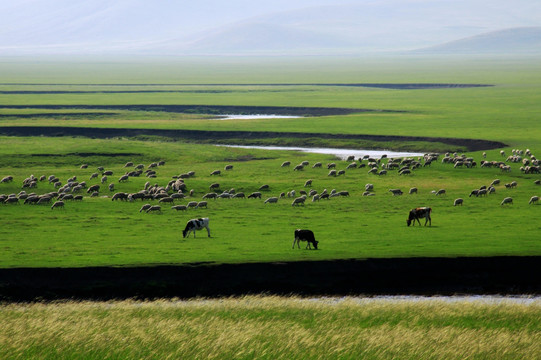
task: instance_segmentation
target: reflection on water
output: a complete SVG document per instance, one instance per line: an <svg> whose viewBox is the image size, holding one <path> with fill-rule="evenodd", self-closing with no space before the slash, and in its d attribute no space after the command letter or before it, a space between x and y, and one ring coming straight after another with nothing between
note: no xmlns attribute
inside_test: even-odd
<svg viewBox="0 0 541 360"><path fill-rule="evenodd" d="M384 296L364 297L360 296L330 297L314 297L307 300L330 304L339 304L346 301L351 301L361 304L376 303L374 302L385 303L402 303L406 302L423 303L431 303L435 302L454 303L460 304L465 303L477 303L489 305L511 304L532 305L541 306L541 296L511 296L493 295L441 296L423 296L404 295L400 296Z"/></svg>
<svg viewBox="0 0 541 360"><path fill-rule="evenodd" d="M375 158L381 158L384 154L391 158L424 156L422 153L405 152L401 152L382 150L373 150L351 149L325 148L290 147L272 146L253 146L231 145L217 145L220 146L260 149L265 150L287 150L334 155L342 159L345 159L349 156L353 155L357 159L366 155Z"/></svg>
<svg viewBox="0 0 541 360"><path fill-rule="evenodd" d="M221 120L252 119L275 119L296 118L301 118L301 116L283 115L269 115L261 114L243 115L227 114L225 115L221 115L217 117L214 118L214 120Z"/></svg>

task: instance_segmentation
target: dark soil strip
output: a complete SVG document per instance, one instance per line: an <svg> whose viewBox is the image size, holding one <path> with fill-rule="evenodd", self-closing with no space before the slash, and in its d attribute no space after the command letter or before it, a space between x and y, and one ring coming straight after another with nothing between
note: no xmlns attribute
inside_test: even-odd
<svg viewBox="0 0 541 360"><path fill-rule="evenodd" d="M236 131L175 130L112 128L72 127L33 127L16 126L12 127L0 127L0 134L11 136L76 136L98 138L131 137L144 136L156 136L197 142L212 140L217 143L234 144L234 139L242 139L244 145L251 139L286 138L308 139L313 138L331 139L366 140L380 142L395 142L399 141L410 142L435 142L448 144L451 150L458 148L465 148L471 151L487 150L505 147L504 143L493 141L474 139L446 138L411 136L344 134L310 133L276 132Z"/></svg>
<svg viewBox="0 0 541 360"><path fill-rule="evenodd" d="M86 118L96 116L111 116L116 115L119 113L111 112L88 112L66 113L62 113L40 113L22 114L12 113L0 114L0 118L14 117L19 118L48 118L69 117L71 120L77 118Z"/></svg>
<svg viewBox="0 0 541 360"><path fill-rule="evenodd" d="M217 115L230 114L259 114L280 115L303 116L319 116L342 115L364 112L388 112L399 113L404 111L369 109L331 108L299 107L252 106L229 106L207 105L0 105L0 109L6 108L13 109L89 109L112 110L149 111L202 114L213 114Z"/></svg>
<svg viewBox="0 0 541 360"><path fill-rule="evenodd" d="M0 85L19 86L135 86L133 87L140 86L280 86L284 87L289 86L335 86L358 87L371 87L393 89L403 89L407 90L414 89L431 89L454 88L490 87L495 85L483 84L462 84L440 83L271 83L251 83L241 84L237 83L195 84L48 84L26 83L0 83ZM52 92L43 92L47 94Z"/></svg>
<svg viewBox="0 0 541 360"><path fill-rule="evenodd" d="M172 266L125 267L53 268L30 268L0 269L0 299L7 301L22 301L68 299L85 299L106 300L110 299L178 297L182 298L232 296L261 293L283 295L295 294L304 296L337 295L415 295L492 294L511 295L526 294L541 295L541 279L539 268L541 257L489 257L485 258L413 258L290 262L284 263L208 264Z"/></svg>

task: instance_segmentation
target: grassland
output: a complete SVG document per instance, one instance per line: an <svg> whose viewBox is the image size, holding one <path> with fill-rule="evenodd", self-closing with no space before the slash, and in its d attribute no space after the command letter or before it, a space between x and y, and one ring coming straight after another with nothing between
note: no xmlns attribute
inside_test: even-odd
<svg viewBox="0 0 541 360"><path fill-rule="evenodd" d="M493 168L456 169L438 162L405 178L394 173L379 177L368 175L366 170L348 170L342 178L327 177L327 171L307 168L302 173L280 168L282 161L336 162L341 170L347 163L322 155L224 148L159 138L131 139L100 139L65 137L0 137L0 177L12 175L16 181L0 185L0 193L19 193L24 177L56 174L64 183L70 176L86 182L99 165L114 171L117 191L133 192L142 188L147 178L133 178L122 184L116 182L126 161L146 164L165 159L152 182L164 184L173 176L193 169L198 176L185 182L199 201L211 182L219 182L222 189L250 192L267 183L271 187L264 197L302 188L308 178L314 179L314 189L349 190L350 196L293 208L288 199L269 206L261 200L210 200L208 208L178 213L165 207L162 214L138 213L141 203L113 202L108 198L88 198L55 211L48 206L0 205L0 268L124 266L208 262L227 263L366 258L371 257L541 255L539 205L528 205L529 196L540 195L540 188L532 182L541 176L521 173L516 163L509 174ZM1 91L79 91L75 93L0 93L0 126L72 126L171 129L272 131L478 138L505 142L508 155L512 148L529 149L540 156L541 62L534 58L468 58L424 59L405 57L398 59L257 59L129 60L79 59L75 61L0 59ZM250 297L233 299L138 302L73 302L22 304L3 304L0 308L0 357L4 359L51 358L211 358L522 359L539 359L541 325L539 303L420 302L342 299L319 300L267 297ZM376 112L297 119L215 121L205 115L139 111L14 109L10 105L48 105L99 105L176 104L266 106L315 106L397 110L401 113ZM491 84L495 87L424 90L399 90L326 86L261 86L257 83L351 83L355 82L416 83L468 83ZM187 219L209 215L213 238L181 239L181 230ZM321 244L318 251L291 250L293 228L312 228ZM408 209L420 205L433 207L433 227L407 228L404 222ZM496 194L486 198L467 197L471 190L495 180L519 182L516 190L498 186ZM386 143L369 145L389 149L406 147L432 151L431 144ZM418 186L419 195L393 197L387 189L398 188L405 190ZM223 167L233 163L234 170L216 178L208 174ZM374 183L376 196L361 197L367 182ZM37 194L54 190L51 184L38 183ZM513 196L513 206L499 206L503 196ZM500 160L499 150L488 151L487 160ZM456 196L466 199L463 207L451 206ZM435 197L430 191L445 188L446 197ZM330 141L318 140L317 146L340 145ZM482 152L467 153L480 162ZM284 143L279 137L270 143Z"/></svg>
<svg viewBox="0 0 541 360"><path fill-rule="evenodd" d="M91 302L65 302L49 304L13 304L2 307L0 342L0 356L4 359L70 359L195 358L218 359L360 359L538 359L541 349L541 309L538 302L515 303L507 301L488 303L468 299L449 302L438 300L424 300L414 303L404 300L379 300L348 298L315 300L298 298L259 297L238 298L211 300L138 302L132 301L99 303Z"/></svg>
<svg viewBox="0 0 541 360"><path fill-rule="evenodd" d="M99 165L114 171L117 191L137 192L148 179L135 177L126 183L116 183L126 161L146 164L165 159L153 182L165 185L173 176L193 169L198 175L186 183L199 201L211 182L220 182L222 190L255 191L264 183L271 187L263 196L274 196L294 189L301 190L306 179L313 178L315 190L333 189L350 191L351 197L295 208L287 200L270 207L261 201L213 200L206 209L185 213L164 209L163 214L139 214L140 203L118 203L102 198L86 198L82 203L69 203L62 212L39 206L2 206L0 267L168 264L205 261L230 262L383 257L444 256L540 255L541 247L537 239L540 226L535 222L539 206L526 204L531 196L540 194L533 182L540 175L520 173L518 163L509 174L496 169L456 169L438 162L406 178L393 173L385 177L369 176L365 170L348 171L345 177L330 178L325 171L308 168L301 173L279 167L282 161L330 162L336 160L322 155L221 148L149 137L144 141L123 138L113 139L1 137L0 176L14 175L14 183L0 185L0 193L19 193L22 180L30 175L57 175L63 182L72 175L91 183L89 178ZM231 60L206 69L205 62L152 64L112 62L97 65L82 61L77 64L37 63L5 60L1 65L7 75L0 90L98 91L89 93L57 94L0 94L0 116L0 126L72 126L220 130L275 131L478 138L501 141L513 148L530 148L535 155L541 153L539 126L541 97L539 61L510 58L496 61L482 58L455 62L436 60L430 63L417 59L405 58L400 61L336 60L301 61L261 60L262 69L245 59ZM314 106L402 110L398 113L371 113L291 119L215 121L204 115L141 111L117 111L84 115L88 110L46 110L50 113L61 112L59 116L41 116L38 109L10 109L8 105L79 104L91 105L184 104L266 106ZM222 83L252 84L258 83L391 82L476 83L497 85L492 87L425 90L401 90L324 86L207 85ZM180 240L180 231L187 218L206 215L212 218L213 239ZM310 227L321 241L322 252L290 251L289 246L293 228ZM434 226L429 229L406 229L404 219L408 209L422 204L434 208ZM497 188L497 194L487 198L467 198L470 191L499 177L503 183L518 181L518 189ZM400 188L405 191L414 186L419 188L419 196L392 197L387 189ZM420 148L430 144L382 143L382 148ZM217 179L208 174L229 163L235 164L234 171L225 173ZM366 182L375 183L376 197L361 197ZM515 204L506 208L499 205L504 196L513 196ZM456 208L451 205L455 197L466 197L465 206ZM51 184L39 183L37 194L54 190ZM502 160L498 150L488 151L487 160ZM430 191L445 188L447 197L435 197ZM337 145L327 140L318 140L317 145ZM136 92L150 90L172 90L168 93ZM480 162L481 152L467 153ZM78 169L83 162L89 164L89 170ZM268 143L293 142L279 138ZM123 93L104 93L99 91L127 91ZM345 168L346 162L339 162L338 168Z"/></svg>

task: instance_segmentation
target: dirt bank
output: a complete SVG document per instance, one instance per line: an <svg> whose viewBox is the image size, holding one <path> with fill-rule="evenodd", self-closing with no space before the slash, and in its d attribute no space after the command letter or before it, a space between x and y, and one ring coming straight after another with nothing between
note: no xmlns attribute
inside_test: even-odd
<svg viewBox="0 0 541 360"><path fill-rule="evenodd" d="M145 105L140 105L0 105L0 109L41 109L56 110L61 109L66 110L70 109L91 110L117 110L140 111L151 111L202 114L214 114L218 115L227 114L248 114L253 115L257 114L276 115L311 116L319 116L342 115L365 112L404 112L400 111L377 109L362 109L340 108L306 107L288 107L266 106L256 106L202 105Z"/></svg>
<svg viewBox="0 0 541 360"><path fill-rule="evenodd" d="M98 138L131 137L144 136L155 136L199 142L211 140L217 143L228 144L235 144L235 139L242 139L242 145L248 145L250 140L281 138L290 138L299 139L298 147L302 145L304 140L315 138L341 140L365 140L382 143L381 147L385 148L385 142L435 142L449 145L449 150L453 151L457 148L464 148L470 151L488 150L505 147L504 143L493 141L477 139L446 138L434 137L406 136L378 135L348 134L310 133L280 132L234 131L175 130L145 129L113 128L69 127L14 127L0 127L0 134L11 136L76 136Z"/></svg>
<svg viewBox="0 0 541 360"><path fill-rule="evenodd" d="M308 296L317 295L441 295L464 294L494 294L509 295L526 294L541 295L541 277L539 273L540 257L489 257L485 258L416 258L349 260L306 262L229 264L196 264L176 266L119 267L59 268L32 268L0 269L0 299L8 301L29 301L39 299L51 300L68 298L105 300L110 299L176 297L183 298L229 296L264 293L282 295L295 294Z"/></svg>

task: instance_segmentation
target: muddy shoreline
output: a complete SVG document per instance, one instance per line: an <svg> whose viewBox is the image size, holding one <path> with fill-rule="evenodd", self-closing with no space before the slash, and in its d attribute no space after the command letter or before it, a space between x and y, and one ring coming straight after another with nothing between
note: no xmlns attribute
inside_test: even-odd
<svg viewBox="0 0 541 360"><path fill-rule="evenodd" d="M135 298L146 299L178 297L182 298L236 296L251 294L318 296L332 296L421 295L425 296L450 295L541 295L540 257L533 256L519 257L504 257L364 259L260 263L163 265L138 267L37 268L0 269L0 301L23 301L73 299L103 300Z"/></svg>
<svg viewBox="0 0 541 360"><path fill-rule="evenodd" d="M237 131L176 130L116 128L67 127L12 126L14 127L0 127L0 134L10 136L46 136L50 137L69 136L75 136L95 138L133 137L146 136L156 136L174 139L178 139L195 142L201 142L212 141L218 144L235 144L235 139L242 139L242 145L249 145L252 140L254 145L258 145L257 140L261 139L288 138L299 139L298 145L300 146L310 139L317 138L335 140L364 140L383 143L388 142L435 142L449 145L449 151L453 151L458 148L464 148L470 151L490 150L504 147L507 145L501 142L478 139L445 138L437 137L405 136L379 135L347 134L311 133L281 132ZM387 147L382 143L382 148Z"/></svg>

